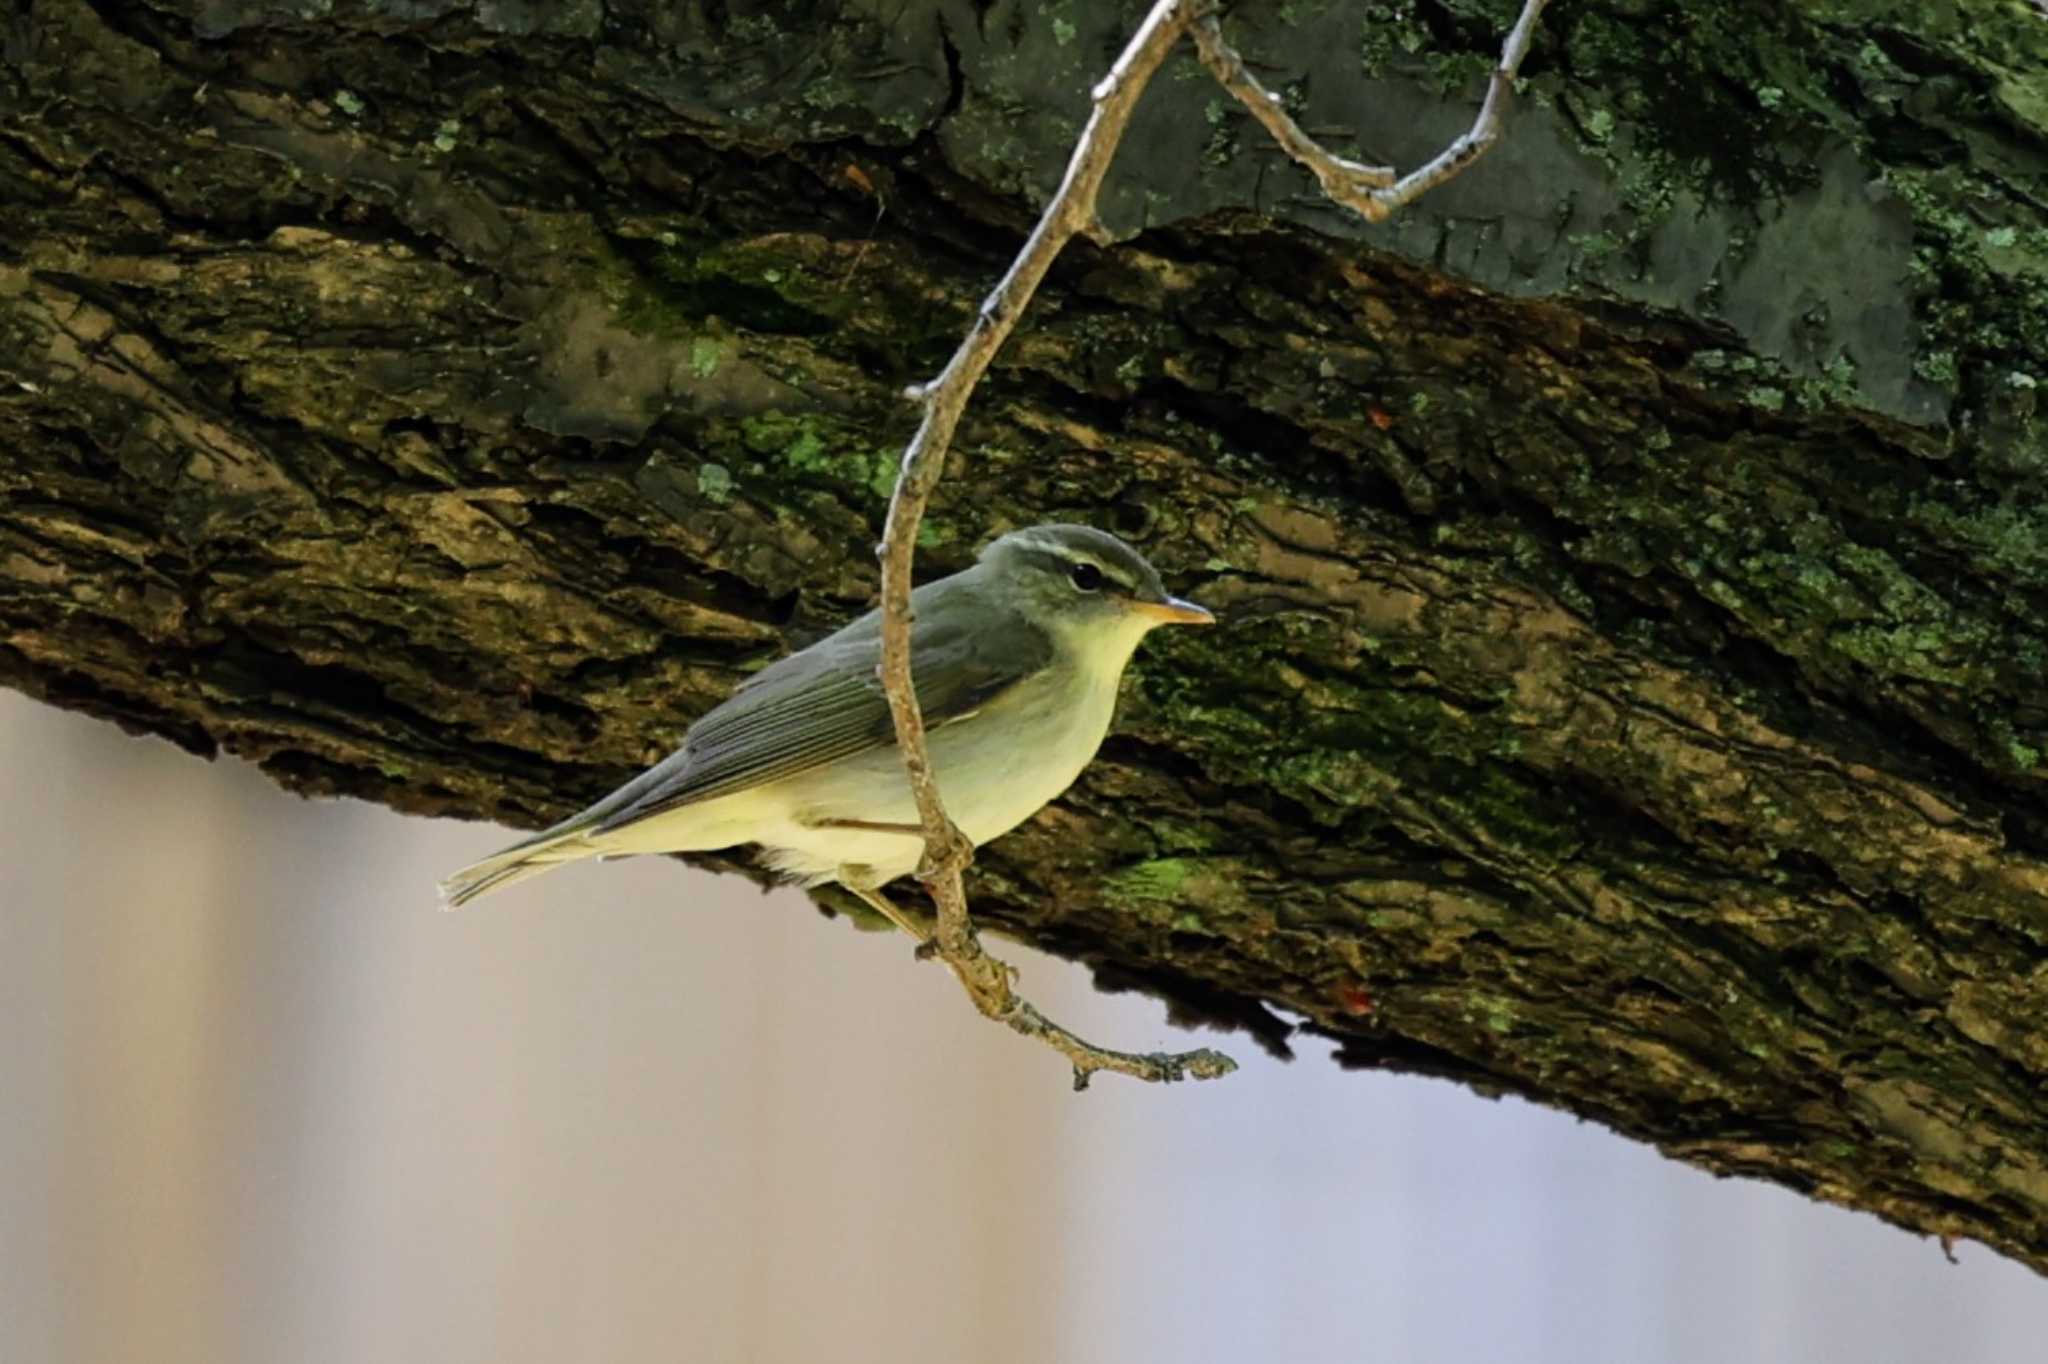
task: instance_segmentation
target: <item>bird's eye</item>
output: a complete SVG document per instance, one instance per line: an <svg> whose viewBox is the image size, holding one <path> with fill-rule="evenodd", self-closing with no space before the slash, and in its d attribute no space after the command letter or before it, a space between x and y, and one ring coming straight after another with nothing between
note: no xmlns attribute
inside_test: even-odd
<svg viewBox="0 0 2048 1364"><path fill-rule="evenodd" d="M1070 572L1070 579L1075 588L1083 592L1093 592L1101 587L1104 575L1097 566L1091 563L1082 562L1074 565Z"/></svg>

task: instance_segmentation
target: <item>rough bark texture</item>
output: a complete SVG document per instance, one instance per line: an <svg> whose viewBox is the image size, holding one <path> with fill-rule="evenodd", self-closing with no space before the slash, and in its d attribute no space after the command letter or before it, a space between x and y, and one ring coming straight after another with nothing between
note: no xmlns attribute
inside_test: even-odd
<svg viewBox="0 0 2048 1364"><path fill-rule="evenodd" d="M1342 1040L1345 1060L1434 1073L1567 1108L1712 1170L1753 1174L2048 1268L2048 689L2048 446L2033 406L2048 365L2048 21L2021 0L1559 0L1545 19L1506 145L1467 177L1381 230L1330 211L1183 54L1149 94L1104 201L1118 246L1075 245L976 401L930 524L928 571L955 569L994 531L1057 516L1121 529L1229 625L1148 645L1103 756L1065 800L985 853L971 887L986 920L1282 1046L1281 1011ZM148 8L49 0L0 21L0 681L192 747L249 756L291 787L529 825L560 816L656 756L747 671L871 604L876 530L911 413L894 395L935 368L1016 243L1131 16L1105 4L855 3L797 22L802 6L173 0ZM1312 124L1364 157L1413 164L1463 124L1512 0L1248 5L1228 27Z"/></svg>

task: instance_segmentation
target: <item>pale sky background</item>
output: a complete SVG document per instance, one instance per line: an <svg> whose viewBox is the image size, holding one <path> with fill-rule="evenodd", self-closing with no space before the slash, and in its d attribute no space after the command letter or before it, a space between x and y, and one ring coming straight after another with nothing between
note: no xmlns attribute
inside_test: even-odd
<svg viewBox="0 0 2048 1364"><path fill-rule="evenodd" d="M12 1364L676 1361L1116 1361L1676 1361L2041 1361L2048 1348L2048 1283L1972 1244L1951 1267L1934 1243L1758 1183L1715 1180L1569 1117L1431 1081L1340 1072L1312 1041L1286 1066L1239 1039L1180 1035L1150 1000L1096 995L1079 969L1013 948L1029 996L1083 1033L1120 1047L1221 1044L1245 1065L1226 1082L1156 1091L1106 1076L1074 1096L1059 1058L980 1021L940 967L913 963L902 940L819 918L804 901L656 860L571 867L449 917L433 909L436 878L504 840L501 831L286 795L242 763L213 763L0 693L0 1359Z"/></svg>

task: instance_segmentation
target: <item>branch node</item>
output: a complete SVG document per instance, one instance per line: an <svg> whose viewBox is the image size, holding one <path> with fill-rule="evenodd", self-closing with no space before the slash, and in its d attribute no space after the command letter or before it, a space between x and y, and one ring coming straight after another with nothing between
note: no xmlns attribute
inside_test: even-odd
<svg viewBox="0 0 2048 1364"><path fill-rule="evenodd" d="M971 840L948 818L940 839L928 841L916 874L919 880L928 885L944 877L959 876L974 864L975 848Z"/></svg>

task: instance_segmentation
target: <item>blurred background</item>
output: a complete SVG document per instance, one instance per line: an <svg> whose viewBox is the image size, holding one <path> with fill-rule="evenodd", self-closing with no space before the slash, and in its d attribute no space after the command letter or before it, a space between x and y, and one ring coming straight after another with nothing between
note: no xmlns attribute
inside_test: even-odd
<svg viewBox="0 0 2048 1364"><path fill-rule="evenodd" d="M232 760L212 764L0 691L0 1359L10 1364L427 1361L1284 1361L2039 1361L2048 1317L2048 1283L1969 1244L1951 1266L1934 1243L1758 1183L1718 1181L1558 1114L1428 1081L1340 1072L1312 1040L1285 1066L1238 1038L1219 1039L1245 1069L1222 1083L1155 1091L1106 1075L1075 1096L1060 1058L980 1021L942 968L914 963L903 940L820 918L804 900L654 859L566 868L453 916L434 912L436 879L506 840L502 831L290 796ZM1007 945L1030 998L1089 1037L1123 1048L1196 1045L1147 1000L1096 995L1081 970Z"/></svg>

